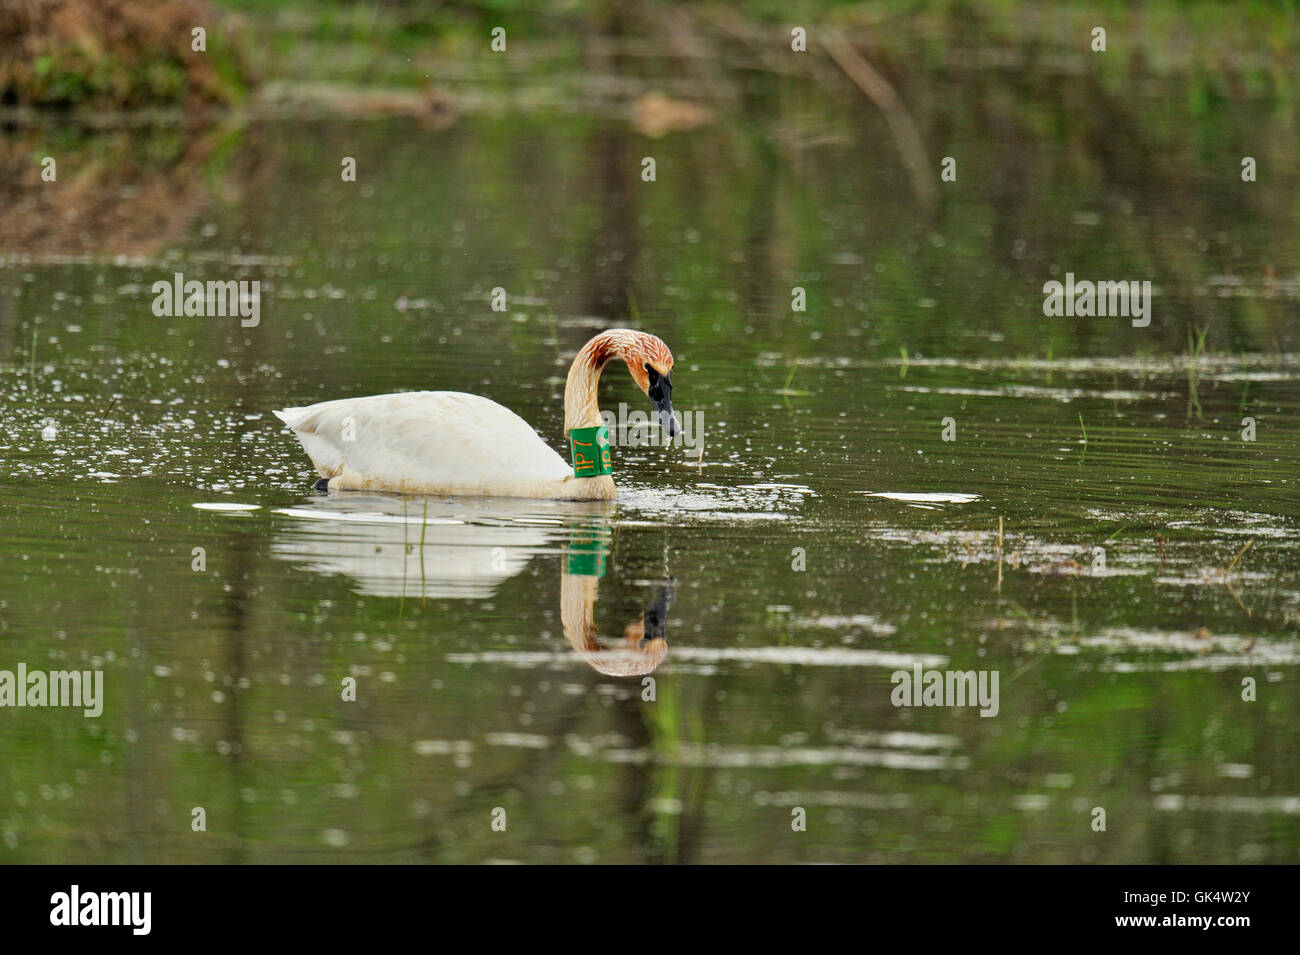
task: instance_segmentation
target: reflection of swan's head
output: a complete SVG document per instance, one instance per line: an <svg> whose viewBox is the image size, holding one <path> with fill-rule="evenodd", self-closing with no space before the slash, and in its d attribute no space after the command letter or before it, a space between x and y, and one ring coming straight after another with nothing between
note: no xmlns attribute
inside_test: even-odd
<svg viewBox="0 0 1300 955"><path fill-rule="evenodd" d="M651 673L661 664L667 653L665 617L672 598L671 584L661 587L655 600L646 608L642 620L632 622L625 627L622 644L609 646L599 640L594 619L594 605L597 596L598 578L565 573L561 583L561 612L566 637L574 648L592 668L606 676L641 676Z"/></svg>

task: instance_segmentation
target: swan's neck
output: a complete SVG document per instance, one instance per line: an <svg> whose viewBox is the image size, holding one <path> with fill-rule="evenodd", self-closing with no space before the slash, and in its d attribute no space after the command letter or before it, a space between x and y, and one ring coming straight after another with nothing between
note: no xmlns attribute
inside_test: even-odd
<svg viewBox="0 0 1300 955"><path fill-rule="evenodd" d="M567 377L564 400L565 416L564 430L566 435L574 428L600 426L601 421L597 395L599 380L604 366L611 358L622 356L622 343L616 337L607 332L594 337L575 356Z"/></svg>

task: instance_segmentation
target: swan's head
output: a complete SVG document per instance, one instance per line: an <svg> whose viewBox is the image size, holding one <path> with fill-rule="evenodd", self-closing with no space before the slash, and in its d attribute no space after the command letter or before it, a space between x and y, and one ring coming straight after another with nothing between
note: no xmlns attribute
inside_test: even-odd
<svg viewBox="0 0 1300 955"><path fill-rule="evenodd" d="M673 357L666 344L654 335L626 328L616 328L601 332L586 343L576 356L570 369L565 390L565 433L573 428L599 423L599 414L596 404L596 384L605 365L616 357L624 360L633 379L644 394L650 398L660 425L671 439L680 429L673 413L671 400Z"/></svg>
<svg viewBox="0 0 1300 955"><path fill-rule="evenodd" d="M678 432L679 428L673 414L671 399L673 356L665 343L658 337L647 333L634 331L629 333L629 342L620 353L627 364L632 377L640 389L650 398L660 425L670 438Z"/></svg>

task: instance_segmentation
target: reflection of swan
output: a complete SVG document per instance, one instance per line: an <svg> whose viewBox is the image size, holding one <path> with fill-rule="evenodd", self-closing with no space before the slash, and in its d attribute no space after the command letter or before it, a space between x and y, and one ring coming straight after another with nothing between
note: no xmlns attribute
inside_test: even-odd
<svg viewBox="0 0 1300 955"><path fill-rule="evenodd" d="M592 504L551 505L546 502L456 502L451 508L442 501L413 501L377 496L348 495L329 499L328 505L286 509L276 512L293 520L272 543L272 554L319 573L344 575L356 581L360 593L373 596L443 598L489 598L500 584L521 571L534 554L548 548L557 549L569 539L565 521L576 514L603 513L610 505Z"/></svg>
<svg viewBox="0 0 1300 955"><path fill-rule="evenodd" d="M291 521L272 543L272 554L318 573L347 576L357 582L360 593L373 596L448 599L487 599L503 581L518 573L537 552L566 550L566 564L561 576L561 616L565 636L584 661L600 673L611 676L644 675L656 669L667 653L665 618L674 593L671 583L663 585L640 619L625 626L621 645L607 646L598 639L595 615L599 577L604 573L609 531L607 518L614 506L606 502L487 501L423 502L376 496L350 495L330 498L328 504L275 511Z"/></svg>
<svg viewBox="0 0 1300 955"><path fill-rule="evenodd" d="M635 676L648 674L658 667L667 653L665 617L673 595L672 583L662 585L655 600L646 609L642 619L625 626L622 646L606 646L598 640L594 614L594 605L597 599L598 577L563 573L561 581L561 615L566 638L592 668L607 676Z"/></svg>
<svg viewBox="0 0 1300 955"><path fill-rule="evenodd" d="M626 329L610 329L592 338L576 355L569 371L564 395L565 433L571 442L572 465L555 452L520 416L488 398L458 392L424 391L335 400L274 412L296 435L330 490L376 490L423 494L490 496L577 500L612 499L616 492L610 473L608 439L597 405L597 386L605 363L622 358L639 388L649 396L669 437L677 430L671 403L673 357L664 342L651 334Z"/></svg>

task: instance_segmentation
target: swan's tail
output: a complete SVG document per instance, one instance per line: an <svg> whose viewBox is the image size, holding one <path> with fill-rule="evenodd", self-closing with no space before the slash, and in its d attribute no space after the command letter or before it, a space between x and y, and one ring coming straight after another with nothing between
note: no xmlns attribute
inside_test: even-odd
<svg viewBox="0 0 1300 955"><path fill-rule="evenodd" d="M310 408L304 407L293 407L285 409L273 410L273 413L289 427L294 429L305 417Z"/></svg>
<svg viewBox="0 0 1300 955"><path fill-rule="evenodd" d="M315 433L314 429L301 430L301 426L318 410L313 407L293 407L272 411L276 416L288 426L302 445L321 477L327 479L337 476L342 470L345 462L342 454L337 446L325 435Z"/></svg>

